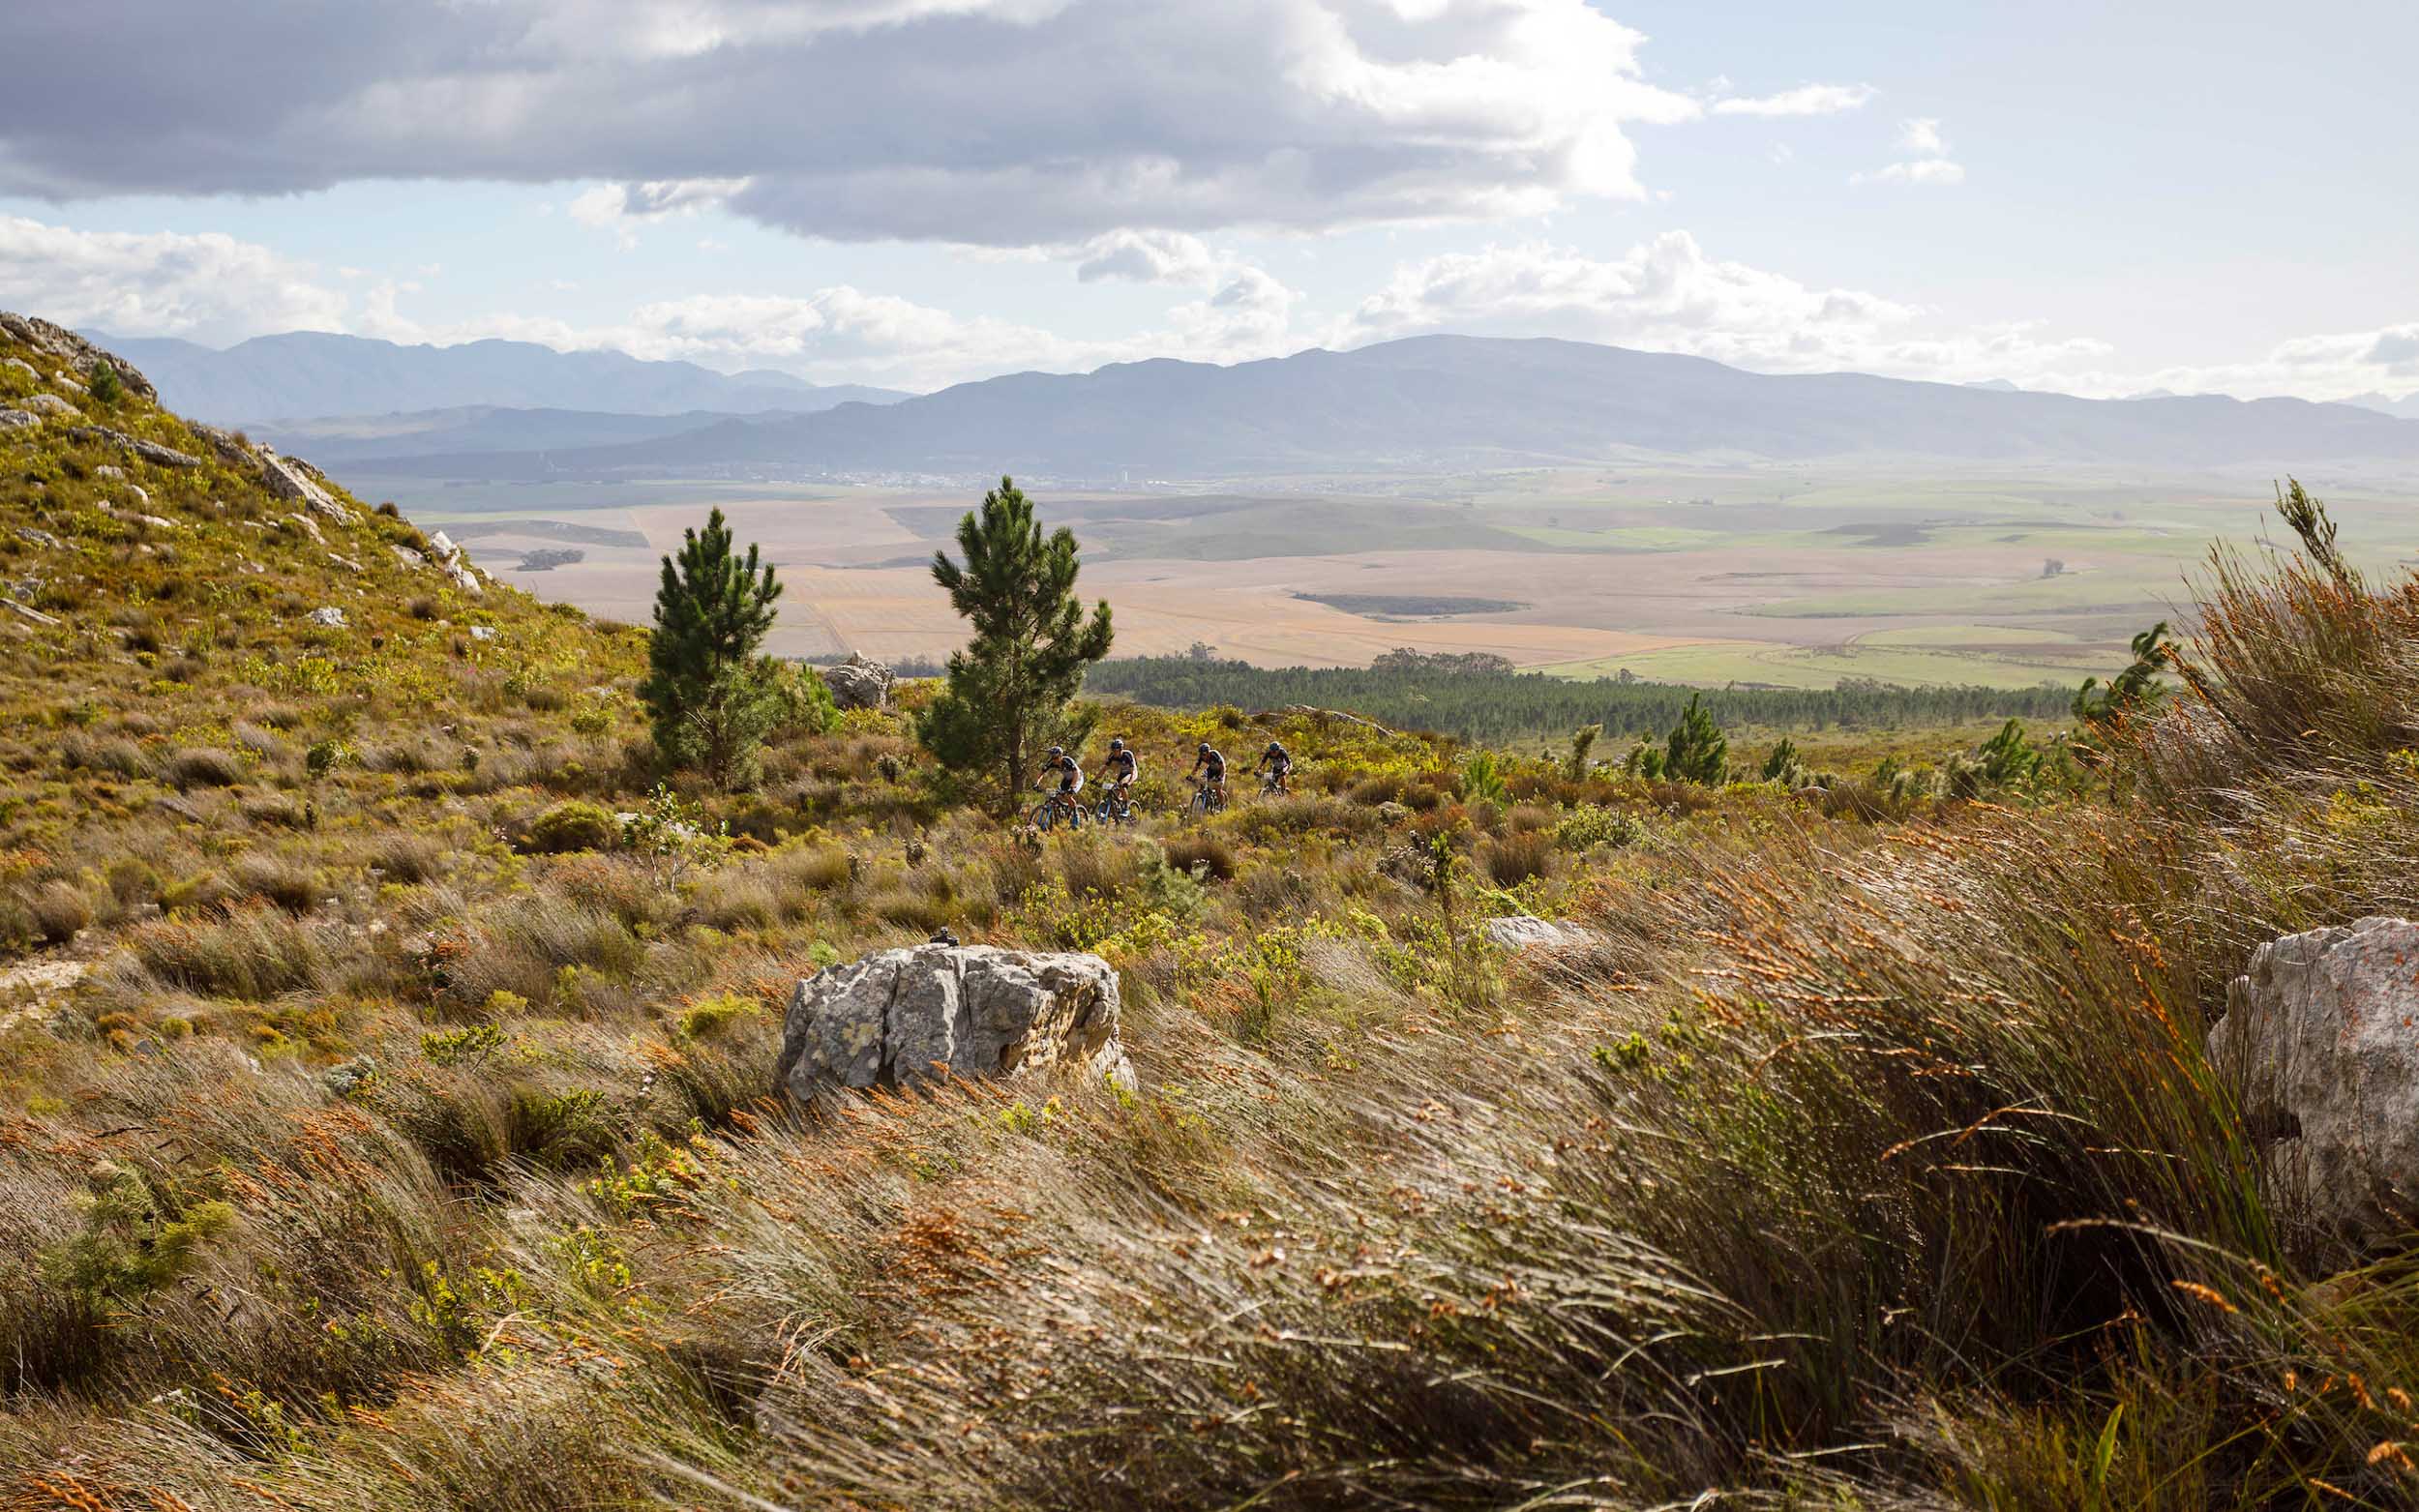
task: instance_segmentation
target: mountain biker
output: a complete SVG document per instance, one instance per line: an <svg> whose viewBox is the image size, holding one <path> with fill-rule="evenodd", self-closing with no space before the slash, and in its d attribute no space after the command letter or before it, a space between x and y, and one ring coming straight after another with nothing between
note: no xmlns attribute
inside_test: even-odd
<svg viewBox="0 0 2419 1512"><path fill-rule="evenodd" d="M1104 779L1111 783L1110 796L1118 805L1130 803L1131 788L1139 777L1138 754L1120 737L1111 739L1103 769Z"/></svg>
<svg viewBox="0 0 2419 1512"><path fill-rule="evenodd" d="M1201 774L1213 802L1222 802L1227 764L1224 756L1205 740L1197 746L1196 762L1188 775Z"/></svg>
<svg viewBox="0 0 2419 1512"><path fill-rule="evenodd" d="M1079 764L1060 746L1053 745L1047 752L1042 773L1034 786L1044 786L1055 774L1058 780L1058 796L1068 809L1074 809L1076 795L1081 790L1084 779Z"/></svg>
<svg viewBox="0 0 2419 1512"><path fill-rule="evenodd" d="M1280 742L1271 739L1252 772L1257 775L1264 770L1268 773L1270 786L1278 790L1285 790L1287 778L1293 766L1293 759Z"/></svg>

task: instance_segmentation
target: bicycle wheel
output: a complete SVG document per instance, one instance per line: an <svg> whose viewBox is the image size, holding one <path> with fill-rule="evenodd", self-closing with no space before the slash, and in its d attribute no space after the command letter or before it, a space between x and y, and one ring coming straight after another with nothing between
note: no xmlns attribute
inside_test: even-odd
<svg viewBox="0 0 2419 1512"><path fill-rule="evenodd" d="M1044 802L1033 809L1029 816L1029 825L1036 830L1047 833L1053 827L1056 817L1056 804L1049 802Z"/></svg>

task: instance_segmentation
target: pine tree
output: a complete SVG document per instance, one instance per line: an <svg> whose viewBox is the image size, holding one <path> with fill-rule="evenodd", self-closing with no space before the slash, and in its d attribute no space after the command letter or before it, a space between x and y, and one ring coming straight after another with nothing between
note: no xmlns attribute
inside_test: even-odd
<svg viewBox="0 0 2419 1512"><path fill-rule="evenodd" d="M1810 778L1800 752L1791 739L1784 736L1768 756L1761 769L1761 779L1794 790L1807 786Z"/></svg>
<svg viewBox="0 0 2419 1512"><path fill-rule="evenodd" d="M638 691L650 715L658 754L670 765L699 768L717 786L737 786L752 777L757 749L784 711L777 665L758 652L776 616L774 602L782 592L771 566L760 562L759 547L751 544L743 560L733 555L732 533L719 507L712 511L703 532L688 529L678 557L664 556L646 677Z"/></svg>
<svg viewBox="0 0 2419 1512"><path fill-rule="evenodd" d="M1004 476L999 488L986 493L979 512L965 515L955 535L965 563L936 552L932 574L973 632L966 647L950 656L943 692L917 717L917 739L942 765L957 772L994 774L1002 782L1002 797L1011 804L1047 744L1078 745L1090 721L1070 710L1087 667L1106 657L1113 637L1109 606L1101 600L1088 621L1073 588L1080 569L1076 538L1063 526L1045 537L1029 499Z"/></svg>
<svg viewBox="0 0 2419 1512"><path fill-rule="evenodd" d="M1665 780L1717 786L1727 780L1727 737L1701 704L1701 695L1694 695L1668 735L1660 774Z"/></svg>

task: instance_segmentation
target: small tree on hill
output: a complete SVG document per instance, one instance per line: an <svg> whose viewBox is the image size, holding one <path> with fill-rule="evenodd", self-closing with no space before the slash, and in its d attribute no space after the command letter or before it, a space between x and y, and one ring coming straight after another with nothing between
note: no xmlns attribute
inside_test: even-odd
<svg viewBox="0 0 2419 1512"><path fill-rule="evenodd" d="M1584 780L1587 775L1592 749L1602 732L1602 724L1597 723L1582 726L1574 731L1571 737L1568 768L1569 778L1575 782Z"/></svg>
<svg viewBox="0 0 2419 1512"><path fill-rule="evenodd" d="M1088 620L1073 588L1080 569L1076 537L1062 527L1045 536L1029 499L1004 476L999 488L986 493L979 511L964 516L956 534L964 565L938 551L933 575L972 631L968 646L950 656L943 691L916 719L917 739L943 766L958 772L995 774L1010 804L1047 744L1078 745L1090 721L1069 712L1087 667L1106 657L1113 638L1110 608L1100 600Z"/></svg>
<svg viewBox="0 0 2419 1512"><path fill-rule="evenodd" d="M1784 736L1770 753L1760 770L1761 780L1794 789L1806 786L1810 781L1810 775L1798 749L1790 738Z"/></svg>
<svg viewBox="0 0 2419 1512"><path fill-rule="evenodd" d="M649 673L638 690L650 717L657 751L668 764L698 768L716 785L733 786L751 777L758 747L785 712L777 665L758 652L777 614L772 605L782 592L771 566L760 562L759 548L752 543L743 559L733 555L732 532L719 507L712 511L703 532L688 530L678 557L664 556L649 655Z"/></svg>
<svg viewBox="0 0 2419 1512"><path fill-rule="evenodd" d="M1716 786L1727 780L1727 739L1709 712L1701 707L1701 695L1694 695L1667 738L1660 775L1670 781Z"/></svg>

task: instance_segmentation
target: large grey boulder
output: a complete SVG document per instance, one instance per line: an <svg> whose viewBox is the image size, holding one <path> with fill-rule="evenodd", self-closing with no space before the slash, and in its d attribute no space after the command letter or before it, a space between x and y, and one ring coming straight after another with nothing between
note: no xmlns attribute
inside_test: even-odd
<svg viewBox="0 0 2419 1512"><path fill-rule="evenodd" d="M2246 1123L2264 1145L2269 1171L2286 1204L2344 1237L2361 1243L2407 1234L2419 1218L2419 922L2374 916L2351 925L2285 936L2258 947L2246 973L2228 985L2226 1011L2208 1035L2211 1063L2238 1089Z"/></svg>
<svg viewBox="0 0 2419 1512"><path fill-rule="evenodd" d="M850 964L828 967L797 983L788 1009L775 1086L802 1101L816 1101L845 1089L903 1086L944 1077L1025 1078L1068 1071L1132 1087L1133 1074L1119 1036L1121 1001L1115 970L1098 956L929 944L880 952Z"/></svg>
<svg viewBox="0 0 2419 1512"><path fill-rule="evenodd" d="M841 710L865 709L881 710L887 707L895 674L885 666L853 652L847 661L821 669L821 675L832 695L835 706Z"/></svg>

